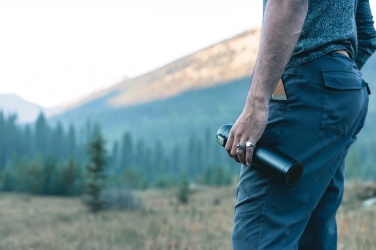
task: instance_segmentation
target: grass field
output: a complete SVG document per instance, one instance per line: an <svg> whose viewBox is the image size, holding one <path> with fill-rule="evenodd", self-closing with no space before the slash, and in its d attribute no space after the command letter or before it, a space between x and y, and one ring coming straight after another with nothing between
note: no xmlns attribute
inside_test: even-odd
<svg viewBox="0 0 376 250"><path fill-rule="evenodd" d="M199 189L192 194L188 205L179 205L176 200L176 190L152 190L134 193L143 200L144 208L138 211L107 211L94 215L88 214L78 198L35 197L26 195L0 194L0 250L113 250L184 249L201 249L206 250L231 249L231 236L235 186L229 187ZM339 238L338 249L362 249L367 250L376 248L376 205L366 208L355 197L362 188L359 184L355 185L350 184L346 192L343 203L337 216L338 220Z"/></svg>

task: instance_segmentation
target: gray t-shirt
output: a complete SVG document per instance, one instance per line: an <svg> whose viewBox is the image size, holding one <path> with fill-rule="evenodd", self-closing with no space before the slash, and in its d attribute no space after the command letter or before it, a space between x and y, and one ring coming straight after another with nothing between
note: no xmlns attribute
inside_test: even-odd
<svg viewBox="0 0 376 250"><path fill-rule="evenodd" d="M372 16L368 0L310 0L309 3L307 16L298 42L294 50L291 58L287 66L287 68L296 66L316 59L334 50L346 50L357 63L358 67L361 68L369 57L376 49L376 33L374 28ZM268 0L264 0L264 11L267 1ZM359 56L358 51L361 51Z"/></svg>

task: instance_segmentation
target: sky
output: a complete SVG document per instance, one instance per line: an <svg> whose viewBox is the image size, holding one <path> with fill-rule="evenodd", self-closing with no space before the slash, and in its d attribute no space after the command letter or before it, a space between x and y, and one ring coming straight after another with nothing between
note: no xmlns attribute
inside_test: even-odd
<svg viewBox="0 0 376 250"><path fill-rule="evenodd" d="M107 0L0 0L0 94L13 93L28 101L36 103L44 107L49 108L79 99L94 92L120 82L127 77L131 78L141 75L175 60L261 24L262 8L262 0ZM376 13L376 0L370 0L374 13Z"/></svg>
<svg viewBox="0 0 376 250"><path fill-rule="evenodd" d="M119 82L127 77L132 78L157 68L177 59L261 24L262 1L247 0L115 0L0 0L0 94L11 93L16 94L22 98L48 108L72 101Z"/></svg>

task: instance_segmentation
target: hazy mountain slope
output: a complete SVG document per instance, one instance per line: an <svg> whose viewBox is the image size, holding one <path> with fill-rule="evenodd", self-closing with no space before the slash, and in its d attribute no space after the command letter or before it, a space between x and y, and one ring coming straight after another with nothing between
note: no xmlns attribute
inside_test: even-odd
<svg viewBox="0 0 376 250"><path fill-rule="evenodd" d="M256 59L259 42L260 30L256 29L248 32L243 33L235 37L219 43L186 57L171 63L155 71L135 79L128 80L126 85L122 85L120 89L122 90L121 94L113 99L111 103L117 106L121 106L142 103L174 96L185 91L199 88L212 86L228 82L235 79L250 75Z"/></svg>
<svg viewBox="0 0 376 250"><path fill-rule="evenodd" d="M21 123L31 122L35 120L38 115L43 109L42 107L34 103L29 102L23 99L16 95L12 94L4 94L0 95L0 111L3 111L5 115L10 114L17 114L18 118L17 120Z"/></svg>
<svg viewBox="0 0 376 250"><path fill-rule="evenodd" d="M87 119L98 122L102 127L109 140L119 139L125 131L131 132L134 137L147 139L152 142L159 138L168 144L178 142L187 141L189 137L195 134L199 136L203 135L206 129L210 129L214 133L218 127L224 123L233 122L240 113L244 102L249 85L250 77L246 77L216 86L188 91L177 96L148 103L127 107L114 108L110 110L106 109L105 98L89 105L80 107L80 109L69 112L58 118L67 121L72 121L77 125L81 127L85 125ZM107 98L111 98L110 94Z"/></svg>
<svg viewBox="0 0 376 250"><path fill-rule="evenodd" d="M112 87L83 98L81 101L74 103L64 109L68 110L76 108L89 103L110 93L117 93L107 100L108 104L114 107L129 106L172 97L184 92L190 90L213 86L221 84L250 75L255 63L259 43L260 29L258 28L243 33L175 61L169 64L148 73L132 79L127 79Z"/></svg>

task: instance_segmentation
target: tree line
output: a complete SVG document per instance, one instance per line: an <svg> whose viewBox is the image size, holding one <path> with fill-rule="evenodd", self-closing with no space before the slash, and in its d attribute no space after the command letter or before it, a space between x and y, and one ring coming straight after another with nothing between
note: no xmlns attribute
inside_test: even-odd
<svg viewBox="0 0 376 250"><path fill-rule="evenodd" d="M72 125L65 127L60 123L49 124L42 112L33 124L18 125L16 115L5 115L0 111L0 189L4 191L23 192L47 195L79 195L83 193L88 173L86 169L89 160L88 151L90 140L100 131L100 127L88 121L84 127L77 129ZM121 138L112 142L102 140L106 150L105 184L108 188L115 187L122 187L143 189L152 187L165 188L179 186L182 180L182 175L187 176L190 182L207 185L229 185L238 169L220 146L216 144L214 136L211 131L207 130L203 138L192 134L189 141L170 146L164 144L163 140L148 140L144 138L134 138L130 131L126 131Z"/></svg>
<svg viewBox="0 0 376 250"><path fill-rule="evenodd" d="M58 122L51 126L42 113L33 124L18 125L16 115L5 115L0 111L0 190L4 191L23 192L46 195L59 195L66 196L83 194L87 185L87 166L89 161L88 150L92 138L101 131L100 127L88 121L84 127L78 129L72 125L65 127ZM105 184L106 188L120 188L143 189L156 187L161 188L180 187L183 182L187 181L205 185L229 185L239 173L239 165L229 158L223 148L216 143L214 130L206 129L201 135L191 132L188 141L179 141L172 145L167 145L162 139L148 138L135 138L130 131L125 131L120 139L109 142L104 139L102 143L106 150ZM374 180L376 172L373 153L376 145L374 140L370 140L367 150L362 150L366 141L360 140L350 151L347 160L346 178Z"/></svg>

